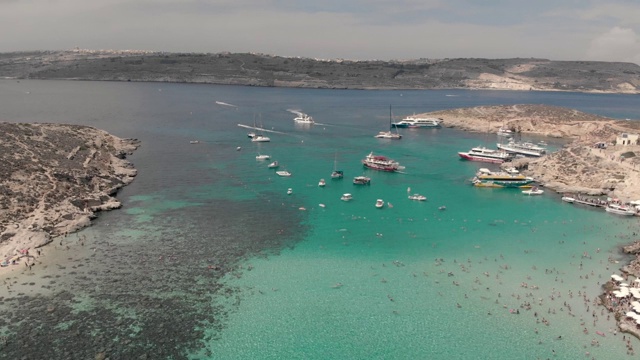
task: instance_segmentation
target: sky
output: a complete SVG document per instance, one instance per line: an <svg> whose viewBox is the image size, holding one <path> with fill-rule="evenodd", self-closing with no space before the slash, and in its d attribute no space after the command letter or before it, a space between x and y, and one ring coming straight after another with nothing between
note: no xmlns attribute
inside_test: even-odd
<svg viewBox="0 0 640 360"><path fill-rule="evenodd" d="M225 52L253 52L284 56L297 56L323 59L382 60L428 58L544 58L554 60L587 60L632 62L640 64L640 0L311 0L301 1L285 0L0 0L0 52L32 50L103 49L212 53Z"/></svg>

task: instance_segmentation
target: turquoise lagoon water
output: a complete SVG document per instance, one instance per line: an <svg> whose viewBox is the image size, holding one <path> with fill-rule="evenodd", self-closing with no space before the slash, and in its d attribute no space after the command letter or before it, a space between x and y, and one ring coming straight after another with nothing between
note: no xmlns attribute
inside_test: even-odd
<svg viewBox="0 0 640 360"><path fill-rule="evenodd" d="M106 269L136 280L118 285L135 302L139 297L176 298L162 313L146 312L116 297L81 315L92 318L100 307L130 307L137 320L130 347L152 343L159 349L169 349L167 342L154 343L180 325L171 351L158 351L163 357L201 359L479 359L589 358L608 359L628 357L621 334L614 335L615 323L593 302L600 292L600 285L626 261L618 246L630 241L638 231L637 219L617 218L601 211L564 204L551 190L538 197L525 197L518 190L473 188L468 181L482 164L460 161L456 153L477 145L494 146L496 135L466 133L451 129L401 130L401 141L374 139L373 135L388 127L390 103L396 115L478 105L536 103L565 106L619 118L640 118L633 96L556 93L476 91L350 91L253 88L194 85L74 82L0 81L4 121L68 122L95 126L122 137L141 138L142 145L131 158L139 172L137 180L118 194L124 205L123 210L102 214L88 233L96 249L117 255L85 260L92 269ZM371 151L394 158L407 168L401 173L388 174L364 169L359 161ZM63 281L75 287L77 300L95 296L90 288L110 289L111 280L93 277L89 286L80 275L68 274ZM272 130L270 143L252 144L239 124L252 125L255 121ZM299 109L312 115L319 124L309 127L295 125L287 109ZM266 165L274 159L294 175L281 179ZM123 358L139 352L110 345L107 335L104 346ZM364 174L372 178L371 186L353 186L351 178ZM343 180L329 179L335 163L346 174ZM406 194L418 192L428 197L426 202L409 201ZM163 335L145 333L145 326L166 329ZM211 265L223 268L220 277L211 277ZM256 154L270 154L271 161L255 161ZM388 204L383 210L373 207L379 197ZM353 193L352 202L340 201L342 193ZM327 179L327 187L317 187L320 178ZM563 143L545 139L555 149ZM238 107L216 105L219 100Z"/></svg>

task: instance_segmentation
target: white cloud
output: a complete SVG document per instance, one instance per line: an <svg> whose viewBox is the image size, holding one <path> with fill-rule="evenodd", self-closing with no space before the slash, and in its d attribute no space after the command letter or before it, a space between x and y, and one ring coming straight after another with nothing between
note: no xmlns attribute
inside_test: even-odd
<svg viewBox="0 0 640 360"><path fill-rule="evenodd" d="M588 59L602 61L618 61L640 63L640 39L633 29L627 28L622 28L617 26L604 33L599 35L591 41L590 46L586 55Z"/></svg>

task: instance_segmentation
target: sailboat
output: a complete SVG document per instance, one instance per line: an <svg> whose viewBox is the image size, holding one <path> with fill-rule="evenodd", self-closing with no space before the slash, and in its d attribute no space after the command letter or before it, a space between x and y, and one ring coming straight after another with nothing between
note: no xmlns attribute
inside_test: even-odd
<svg viewBox="0 0 640 360"><path fill-rule="evenodd" d="M342 179L344 174L342 170L337 170L337 153L335 154L334 163L334 169L331 175L331 178L334 179Z"/></svg>
<svg viewBox="0 0 640 360"><path fill-rule="evenodd" d="M266 136L261 132L260 134L254 134L252 138L251 136L251 141L254 142L270 142L270 138ZM263 129L262 121L260 120L260 129ZM261 115L260 118L261 119Z"/></svg>
<svg viewBox="0 0 640 360"><path fill-rule="evenodd" d="M397 127L396 126L396 131L394 134L391 130L387 131L381 131L376 135L374 136L375 138L390 139L400 140L402 137L402 135L398 133ZM391 127L392 121L392 117L391 104L389 108L390 109L390 113L389 111L390 117L389 121L390 123L390 129Z"/></svg>

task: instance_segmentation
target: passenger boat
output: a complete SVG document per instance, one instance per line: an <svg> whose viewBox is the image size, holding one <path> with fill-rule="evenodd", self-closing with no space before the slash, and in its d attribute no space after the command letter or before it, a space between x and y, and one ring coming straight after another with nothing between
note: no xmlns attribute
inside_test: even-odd
<svg viewBox="0 0 640 360"><path fill-rule="evenodd" d="M408 199L413 200L422 201L426 201L427 199L427 197L419 194L408 195Z"/></svg>
<svg viewBox="0 0 640 360"><path fill-rule="evenodd" d="M605 211L614 214L626 216L631 216L636 215L636 211L632 208L626 206L613 203L611 203L606 206Z"/></svg>
<svg viewBox="0 0 640 360"><path fill-rule="evenodd" d="M260 134L255 134L251 139L252 142L270 142L270 138L264 135Z"/></svg>
<svg viewBox="0 0 640 360"><path fill-rule="evenodd" d="M539 188L534 186L530 189L526 190L524 190L521 192L525 195L540 195L544 193L544 190L540 189Z"/></svg>
<svg viewBox="0 0 640 360"><path fill-rule="evenodd" d="M352 194L348 193L346 193L342 195L341 200L344 201L349 201L353 199Z"/></svg>
<svg viewBox="0 0 640 360"><path fill-rule="evenodd" d="M279 167L279 165L278 161L275 161L273 162L268 165L268 168L273 169Z"/></svg>
<svg viewBox="0 0 640 360"><path fill-rule="evenodd" d="M503 150L488 149L484 147L475 147L467 152L458 152L458 155L463 159L473 161L493 163L502 163L513 159L513 154L507 152Z"/></svg>
<svg viewBox="0 0 640 360"><path fill-rule="evenodd" d="M375 206L376 208L380 208L384 207L384 201L381 199L377 199Z"/></svg>
<svg viewBox="0 0 640 360"><path fill-rule="evenodd" d="M256 156L256 160L263 161L261 160L266 160L270 159L270 156L268 155L260 154Z"/></svg>
<svg viewBox="0 0 640 360"><path fill-rule="evenodd" d="M418 116L414 114L415 115L408 116L402 119L401 121L392 123L392 127L401 128L437 128L441 127L442 119L436 118L426 118Z"/></svg>
<svg viewBox="0 0 640 360"><path fill-rule="evenodd" d="M363 165L368 168L381 171L394 172L399 171L404 169L404 167L400 166L399 163L384 156L378 155L374 155L372 151L369 155L362 160Z"/></svg>
<svg viewBox="0 0 640 360"><path fill-rule="evenodd" d="M512 188L531 188L534 180L533 178L525 176L521 174L514 174L502 171L498 172L493 172L485 168L480 168L472 182L474 186L479 187Z"/></svg>
<svg viewBox="0 0 640 360"><path fill-rule="evenodd" d="M276 171L276 174L282 177L290 177L291 175L291 173L285 170L281 170L283 171Z"/></svg>
<svg viewBox="0 0 640 360"><path fill-rule="evenodd" d="M318 184L319 187L323 187L327 184L326 183L324 179L320 179L320 180Z"/></svg>
<svg viewBox="0 0 640 360"><path fill-rule="evenodd" d="M370 178L365 176L358 176L353 178L353 184L358 185L369 185L370 183Z"/></svg>
<svg viewBox="0 0 640 360"><path fill-rule="evenodd" d="M546 148L539 146L529 142L519 142L511 141L506 144L496 143L498 148L511 153L518 154L531 157L539 157L546 154Z"/></svg>

